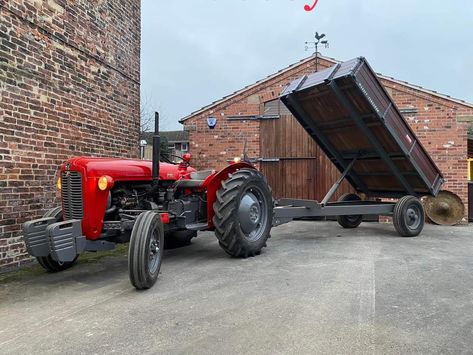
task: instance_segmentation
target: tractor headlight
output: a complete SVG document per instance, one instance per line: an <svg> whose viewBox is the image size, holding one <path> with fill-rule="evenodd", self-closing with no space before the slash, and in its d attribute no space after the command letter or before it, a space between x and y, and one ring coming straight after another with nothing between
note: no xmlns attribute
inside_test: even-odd
<svg viewBox="0 0 473 355"><path fill-rule="evenodd" d="M56 185L58 190L61 190L62 188L62 181L60 176L57 180Z"/></svg>
<svg viewBox="0 0 473 355"><path fill-rule="evenodd" d="M98 180L98 188L103 191L104 191L111 188L113 185L113 180L110 176L104 175L105 176L101 176Z"/></svg>
<svg viewBox="0 0 473 355"><path fill-rule="evenodd" d="M235 165L236 164L241 162L241 157L235 157L234 160Z"/></svg>

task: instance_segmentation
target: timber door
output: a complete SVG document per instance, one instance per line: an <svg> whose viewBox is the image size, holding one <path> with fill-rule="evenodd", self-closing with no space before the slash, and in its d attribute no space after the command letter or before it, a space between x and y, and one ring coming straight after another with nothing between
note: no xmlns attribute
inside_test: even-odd
<svg viewBox="0 0 473 355"><path fill-rule="evenodd" d="M264 119L260 122L260 169L267 178L272 189L274 198L282 198L307 199L321 201L327 192L340 175L339 171L331 162L293 116L285 113L278 118ZM354 190L349 183L343 182L332 200L336 200L342 194Z"/></svg>

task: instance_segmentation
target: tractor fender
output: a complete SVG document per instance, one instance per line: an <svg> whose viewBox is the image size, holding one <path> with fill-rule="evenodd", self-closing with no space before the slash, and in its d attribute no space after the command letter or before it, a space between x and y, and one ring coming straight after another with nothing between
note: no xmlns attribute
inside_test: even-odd
<svg viewBox="0 0 473 355"><path fill-rule="evenodd" d="M229 176L231 174L241 169L257 169L252 164L245 162L240 162L238 163L234 163L229 165L215 174L210 175L203 183L202 187L206 188L207 192L207 221L209 230L213 230L214 226L212 221L214 214L213 205L216 199L216 193L220 188L223 180L226 180Z"/></svg>

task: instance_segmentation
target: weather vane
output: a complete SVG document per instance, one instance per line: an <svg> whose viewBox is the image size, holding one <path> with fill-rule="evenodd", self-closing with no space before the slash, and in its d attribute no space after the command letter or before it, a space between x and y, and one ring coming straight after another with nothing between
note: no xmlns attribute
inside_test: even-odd
<svg viewBox="0 0 473 355"><path fill-rule="evenodd" d="M320 36L318 32L316 32L314 38L315 36L315 41L306 41L305 44L305 51L309 51L310 49L314 49L315 51L316 67L316 71L318 71L318 48L319 44L324 46L325 48L329 48L329 44L327 40L322 40L326 35L322 33Z"/></svg>

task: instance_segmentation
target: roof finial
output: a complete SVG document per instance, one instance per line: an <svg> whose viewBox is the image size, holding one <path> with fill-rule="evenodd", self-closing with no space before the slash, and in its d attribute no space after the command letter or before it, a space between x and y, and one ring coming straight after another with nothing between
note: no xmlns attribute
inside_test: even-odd
<svg viewBox="0 0 473 355"><path fill-rule="evenodd" d="M318 45L320 44L325 46L325 48L329 48L329 44L327 40L322 40L322 39L327 36L323 33L319 35L317 31L314 36L315 40L316 41L306 41L305 44L305 51L312 49L316 50L315 51L315 55L316 71L318 71Z"/></svg>

